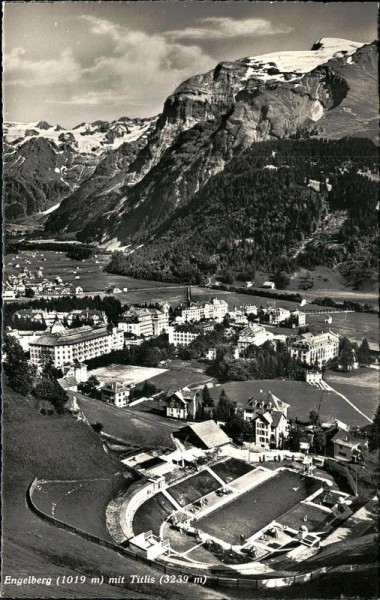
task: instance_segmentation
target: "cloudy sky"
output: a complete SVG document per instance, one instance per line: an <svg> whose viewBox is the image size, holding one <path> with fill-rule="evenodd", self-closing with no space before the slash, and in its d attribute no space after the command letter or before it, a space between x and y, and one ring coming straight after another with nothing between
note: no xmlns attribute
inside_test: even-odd
<svg viewBox="0 0 380 600"><path fill-rule="evenodd" d="M3 39L4 65L3 88L5 97L4 118L9 121L35 122L41 119L67 127L86 121L101 119L110 120L123 116L151 116L160 113L165 99L180 82L194 74L209 70L222 60L229 60L281 50L310 49L313 42L323 37L339 37L362 42L371 42L377 37L377 4L373 2L278 2L167 0L166 1L114 2L107 1L35 3L4 2Z"/></svg>

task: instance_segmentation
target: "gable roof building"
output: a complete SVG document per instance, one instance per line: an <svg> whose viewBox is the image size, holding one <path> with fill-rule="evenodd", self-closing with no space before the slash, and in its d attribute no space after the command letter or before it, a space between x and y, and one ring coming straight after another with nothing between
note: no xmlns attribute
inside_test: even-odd
<svg viewBox="0 0 380 600"><path fill-rule="evenodd" d="M190 424L173 433L174 437L178 438L183 443L203 449L213 449L230 443L230 439L222 430L216 422L211 420Z"/></svg>

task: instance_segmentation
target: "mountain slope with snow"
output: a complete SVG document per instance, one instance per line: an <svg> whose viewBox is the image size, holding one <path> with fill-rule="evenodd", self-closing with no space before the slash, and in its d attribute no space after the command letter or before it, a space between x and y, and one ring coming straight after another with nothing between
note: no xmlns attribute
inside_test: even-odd
<svg viewBox="0 0 380 600"><path fill-rule="evenodd" d="M179 85L167 99L155 129L150 132L146 145L134 157L126 159L118 148L100 162L94 174L50 216L46 226L51 233L76 232L81 240L95 240L102 244L121 245L145 242L176 211L187 204L212 176L222 171L229 161L257 142L268 140L315 136L339 138L348 135L376 138L378 108L377 85L377 45L322 37L309 51L284 52L218 64L213 70L193 77Z"/></svg>
<svg viewBox="0 0 380 600"><path fill-rule="evenodd" d="M124 146L141 148L146 142L150 130L155 126L156 118L142 119L131 119L124 117L110 123L106 121L97 121L93 123L83 123L69 130L65 129L59 125L54 126L42 120L37 123L4 123L4 148L5 213L8 219L16 219L34 213L43 213L47 214L50 206L59 204L65 197L69 196L86 180L94 173L99 162L107 155Z"/></svg>

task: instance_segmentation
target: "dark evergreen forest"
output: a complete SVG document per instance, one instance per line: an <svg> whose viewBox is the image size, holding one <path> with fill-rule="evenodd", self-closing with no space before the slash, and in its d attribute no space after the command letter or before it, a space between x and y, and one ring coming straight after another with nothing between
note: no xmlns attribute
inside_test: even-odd
<svg viewBox="0 0 380 600"><path fill-rule="evenodd" d="M319 139L274 141L255 144L238 158L231 161L222 172L212 177L189 204L181 207L156 230L145 246L129 256L116 252L108 268L110 272L141 278L178 282L200 283L211 275L236 275L242 272L253 277L256 269L274 273L281 271L289 273L301 266L310 267L318 265L334 266L338 265L343 275L358 285L364 280L371 280L377 277L377 253L378 223L376 207L378 200L377 183L364 173L378 173L378 149L369 139L345 138L340 140L323 140Z"/></svg>

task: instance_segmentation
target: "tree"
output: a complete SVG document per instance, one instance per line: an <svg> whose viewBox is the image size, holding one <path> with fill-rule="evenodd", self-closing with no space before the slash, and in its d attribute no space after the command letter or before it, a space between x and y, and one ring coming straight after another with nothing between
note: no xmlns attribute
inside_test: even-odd
<svg viewBox="0 0 380 600"><path fill-rule="evenodd" d="M97 433L100 433L103 429L103 425L100 421L94 422L96 423L91 424L92 429Z"/></svg>
<svg viewBox="0 0 380 600"><path fill-rule="evenodd" d="M60 369L55 368L52 361L50 359L45 365L42 372L43 377L47 378L48 379L55 380L59 378L62 378L63 376L62 370Z"/></svg>
<svg viewBox="0 0 380 600"><path fill-rule="evenodd" d="M207 386L208 385L205 385L202 391L202 400L203 406L210 407L214 407L215 405L214 401Z"/></svg>
<svg viewBox="0 0 380 600"><path fill-rule="evenodd" d="M311 410L309 414L309 420L312 425L316 426L316 425L320 424L320 420L318 412L315 410Z"/></svg>
<svg viewBox="0 0 380 600"><path fill-rule="evenodd" d="M380 445L380 403L376 410L371 428L369 434L370 438L369 443L369 447L371 451L379 449Z"/></svg>
<svg viewBox="0 0 380 600"><path fill-rule="evenodd" d="M31 288L26 288L25 293L25 297L28 298L34 298L35 294L34 290Z"/></svg>
<svg viewBox="0 0 380 600"><path fill-rule="evenodd" d="M273 280L276 286L276 288L284 289L285 288L289 285L290 281L290 277L288 275L285 271L278 271L273 278Z"/></svg>
<svg viewBox="0 0 380 600"><path fill-rule="evenodd" d="M326 443L326 435L323 431L321 427L316 427L314 431L313 444L315 452L319 453L320 454L324 452L325 451Z"/></svg>
<svg viewBox="0 0 380 600"><path fill-rule="evenodd" d="M232 416L234 412L234 404L232 400L228 397L224 389L222 389L219 399L218 405L216 409L216 416L219 421L227 422Z"/></svg>
<svg viewBox="0 0 380 600"><path fill-rule="evenodd" d="M20 344L14 336L4 335L3 352L5 356L4 367L4 371L7 377L10 387L15 391L25 396L29 394L31 391L35 374L35 370L34 366L30 365Z"/></svg>
<svg viewBox="0 0 380 600"><path fill-rule="evenodd" d="M241 416L237 415L233 415L227 423L226 429L227 433L233 437L241 437L245 438L249 437L252 431L252 428L250 423L244 420Z"/></svg>
<svg viewBox="0 0 380 600"><path fill-rule="evenodd" d="M53 405L56 410L57 414L63 414L65 405L68 401L68 397L67 393L63 390L56 380L45 378L41 378L33 390L33 394L39 399L48 401Z"/></svg>
<svg viewBox="0 0 380 600"><path fill-rule="evenodd" d="M362 341L361 345L359 347L357 352L357 356L359 363L366 365L366 364L370 364L371 360L371 354L368 341L365 337Z"/></svg>

